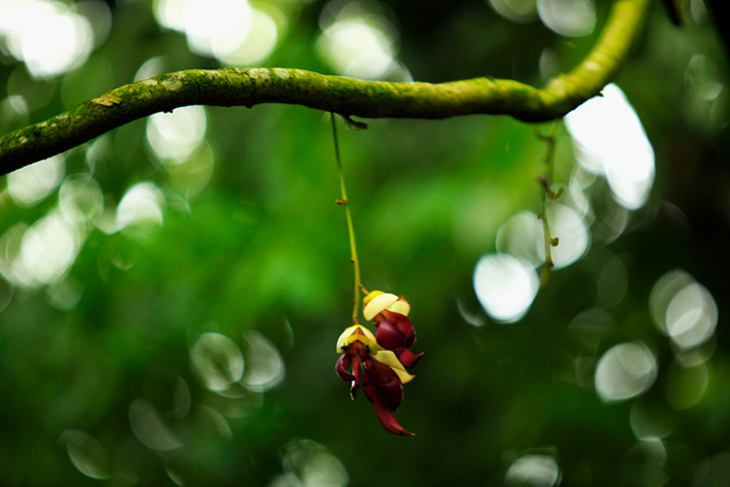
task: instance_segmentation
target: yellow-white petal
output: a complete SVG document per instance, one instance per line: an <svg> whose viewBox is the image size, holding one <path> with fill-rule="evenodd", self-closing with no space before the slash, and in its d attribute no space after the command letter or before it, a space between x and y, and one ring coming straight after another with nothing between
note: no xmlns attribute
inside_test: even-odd
<svg viewBox="0 0 730 487"><path fill-rule="evenodd" d="M407 372L405 367L391 350L381 350L376 353L370 355L376 360L391 367L396 373L403 384L411 381L415 376Z"/></svg>
<svg viewBox="0 0 730 487"><path fill-rule="evenodd" d="M366 328L360 325L354 325L349 327L338 337L336 348L336 353L342 353L343 348L348 346L354 341L359 340L364 344L372 351L377 351L381 348L372 332ZM361 330L364 335L357 334L353 335L356 329Z"/></svg>
<svg viewBox="0 0 730 487"><path fill-rule="evenodd" d="M384 292L377 290L373 291L372 291L366 295L363 299L363 305L366 306L371 300L377 296L384 294Z"/></svg>
<svg viewBox="0 0 730 487"><path fill-rule="evenodd" d="M363 314L366 320L370 321L376 315L386 309L387 309L398 301L398 296L390 293L382 293L372 298L364 307Z"/></svg>
<svg viewBox="0 0 730 487"><path fill-rule="evenodd" d="M403 296L400 296L398 300L394 304L387 308L390 311L398 313L407 316L410 311L410 306Z"/></svg>

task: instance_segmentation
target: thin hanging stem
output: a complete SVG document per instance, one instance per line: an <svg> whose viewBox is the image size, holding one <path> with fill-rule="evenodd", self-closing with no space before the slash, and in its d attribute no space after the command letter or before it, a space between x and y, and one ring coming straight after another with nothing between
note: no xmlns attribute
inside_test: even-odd
<svg viewBox="0 0 730 487"><path fill-rule="evenodd" d="M341 193L341 199L336 201L336 203L345 207L348 229L351 252L351 261L354 267L354 305L352 319L354 324L358 324L358 310L360 306L360 291L362 287L360 280L360 274L359 261L357 255L357 247L352 219L350 208L348 202L345 183L340 154L338 140L336 125L335 114L330 112L335 153L339 176Z"/></svg>
<svg viewBox="0 0 730 487"><path fill-rule="evenodd" d="M542 269L540 279L540 286L544 289L547 285L551 270L554 265L552 258L552 253L551 249L553 244L553 239L551 235L549 222L546 210L548 197L547 194L548 189L543 200L541 217L543 224L544 236L545 234L544 242L545 262Z"/></svg>
<svg viewBox="0 0 730 487"><path fill-rule="evenodd" d="M558 238L553 238L551 234L550 224L547 213L547 206L548 200L553 200L557 199L561 196L562 191L555 192L551 189L551 185L554 179L554 163L557 139L561 121L556 119L553 124L551 129L548 135L544 135L538 130L538 137L547 143L547 149L545 159L545 163L547 167L547 174L539 179L544 189L544 194L542 202L542 210L540 216L543 223L544 235L544 240L545 262L540 276L541 288L545 288L549 278L551 270L554 265L552 258L552 247L559 244Z"/></svg>

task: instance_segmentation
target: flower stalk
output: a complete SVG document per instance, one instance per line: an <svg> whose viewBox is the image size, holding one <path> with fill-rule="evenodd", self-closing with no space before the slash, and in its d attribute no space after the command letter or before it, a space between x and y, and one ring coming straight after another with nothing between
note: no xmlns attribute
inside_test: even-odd
<svg viewBox="0 0 730 487"><path fill-rule="evenodd" d="M352 318L353 324L358 325L358 313L360 298L361 283L359 263L357 252L357 247L350 207L349 207L339 148L335 114L330 112L334 144L335 156L338 169L341 194L341 198L335 202L345 208L351 253L351 259L354 269L354 293Z"/></svg>

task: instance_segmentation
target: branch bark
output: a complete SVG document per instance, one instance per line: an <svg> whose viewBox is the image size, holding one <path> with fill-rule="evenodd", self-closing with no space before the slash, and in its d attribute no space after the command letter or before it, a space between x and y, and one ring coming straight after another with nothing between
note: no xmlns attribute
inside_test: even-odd
<svg viewBox="0 0 730 487"><path fill-rule="evenodd" d="M570 73L552 78L542 90L511 80L481 78L437 84L364 81L295 69L268 68L202 70L193 69L171 73L123 86L46 121L19 130L0 138L0 174L4 174L72 148L108 131L142 117L188 105L235 106L252 106L265 103L296 104L344 115L368 118L413 118L436 119L473 114L508 115L525 122L540 122L560 118L588 99L598 94L614 77L638 39L646 22L651 0L616 0L602 33L589 55Z"/></svg>

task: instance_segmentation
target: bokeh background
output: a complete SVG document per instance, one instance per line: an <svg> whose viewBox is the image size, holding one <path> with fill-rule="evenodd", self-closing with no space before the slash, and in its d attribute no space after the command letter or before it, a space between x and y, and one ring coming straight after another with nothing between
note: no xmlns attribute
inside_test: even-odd
<svg viewBox="0 0 730 487"><path fill-rule="evenodd" d="M567 117L564 124L535 127L504 117L471 116L440 121L374 120L365 131L339 131L365 287L405 295L419 339L412 350L426 352L396 416L416 437L394 437L382 429L365 397L350 401L347 385L334 374L336 338L350 322L352 275L347 236L327 114L299 107L270 105L228 108L191 107L133 122L65 153L4 177L0 194L0 484L11 486L255 485L285 487L498 485L517 486L730 486L730 333L728 329L730 221L728 57L703 0L686 1L681 29L672 25L660 2L654 3L648 28L614 85ZM540 85L552 75L571 69L595 43L611 3L604 0L329 0L130 0L102 1L0 0L0 134L37 122L123 84L179 69L260 66L293 67L367 79L437 82L490 75ZM555 266L540 289L545 253L542 211L560 244L551 251ZM561 197L547 202L538 179L546 173ZM555 134L555 154L547 165L548 134Z"/></svg>

